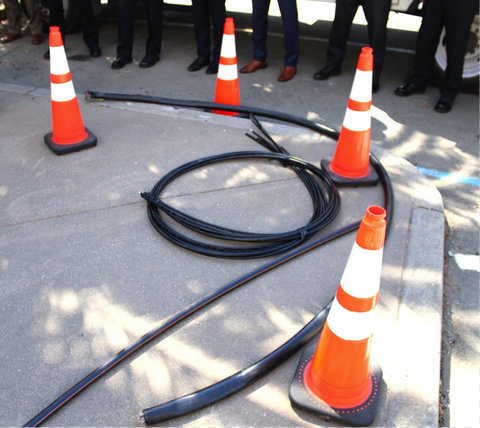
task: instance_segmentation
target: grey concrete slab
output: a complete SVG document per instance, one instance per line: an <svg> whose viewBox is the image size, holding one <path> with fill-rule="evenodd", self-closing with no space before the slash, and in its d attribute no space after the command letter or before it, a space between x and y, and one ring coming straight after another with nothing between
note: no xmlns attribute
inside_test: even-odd
<svg viewBox="0 0 480 428"><path fill-rule="evenodd" d="M50 130L49 99L34 90L1 86L0 109L3 123L14 123L19 110L25 123L21 133L10 127L0 128L0 162L0 323L2 330L0 353L0 375L6 388L0 389L0 425L21 425L96 367L174 313L221 286L266 262L211 259L176 247L159 236L148 222L145 203L138 193L150 189L161 176L189 160L234 150L260 150L244 133L252 127L248 120L189 110L124 103L79 101L85 125L99 137L97 147L63 156L54 155L43 142L43 135ZM133 426L140 410L209 385L253 363L288 339L330 300L337 287L355 237L350 235L300 257L234 292L144 348L77 397L48 421L51 426ZM435 425L438 397L441 308L438 298L442 286L443 238L443 206L438 191L407 162L375 146L371 149L378 155L394 182L395 209L391 231L385 247L377 331L373 343L373 354L384 370L384 384L375 425ZM280 230L300 225L308 219L311 204L297 179L280 166L241 162L196 171L168 188L168 201L212 221L220 221L236 228ZM287 392L298 361L298 353L269 375L234 396L205 409L164 424L168 426L312 426L332 424L291 408ZM317 165L320 159L333 156L333 141L301 128L275 124L265 125L291 153ZM325 233L360 218L368 205L384 203L380 187L341 189L342 211Z"/></svg>

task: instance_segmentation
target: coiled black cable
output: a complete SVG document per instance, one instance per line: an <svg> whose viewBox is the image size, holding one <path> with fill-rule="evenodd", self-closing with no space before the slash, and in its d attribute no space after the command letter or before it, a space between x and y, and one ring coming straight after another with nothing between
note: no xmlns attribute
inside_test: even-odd
<svg viewBox="0 0 480 428"><path fill-rule="evenodd" d="M221 154L199 159L183 165L167 174L157 182L151 192L140 195L148 201L148 215L153 226L161 235L170 241L189 250L209 256L229 258L244 258L248 259L271 256L288 250L306 241L322 228L329 224L338 214L340 207L340 199L337 189L328 176L320 169L300 159L281 153L275 153L248 151ZM160 195L167 185L180 176L197 168L219 162L239 159L257 159L278 160L284 165L293 167L302 181L307 187L313 203L313 214L308 224L295 230L281 233L253 233L235 230L203 221L182 212L170 206L160 199ZM205 237L226 240L233 242L240 242L244 245L228 246L194 239L182 233L169 225L162 216L162 212L181 225ZM315 182L307 171L317 178Z"/></svg>

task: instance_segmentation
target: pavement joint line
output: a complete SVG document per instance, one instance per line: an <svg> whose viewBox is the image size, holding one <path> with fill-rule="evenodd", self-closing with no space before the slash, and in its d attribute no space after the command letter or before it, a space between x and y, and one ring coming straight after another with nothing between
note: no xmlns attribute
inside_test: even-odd
<svg viewBox="0 0 480 428"><path fill-rule="evenodd" d="M107 210L121 208L129 206L133 206L144 202L140 199L139 201L131 202L125 202L121 204L97 208L66 213L60 214L44 217L27 220L22 221L15 223L0 224L0 229L19 226L29 224L33 224L38 222L47 221L54 219L67 218L75 216L98 212L107 211Z"/></svg>

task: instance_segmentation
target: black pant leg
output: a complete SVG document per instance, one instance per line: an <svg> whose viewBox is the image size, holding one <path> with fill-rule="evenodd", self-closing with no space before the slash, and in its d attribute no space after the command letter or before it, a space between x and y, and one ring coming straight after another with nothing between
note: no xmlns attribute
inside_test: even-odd
<svg viewBox="0 0 480 428"><path fill-rule="evenodd" d="M194 28L195 38L197 46L197 56L205 58L210 58L210 36L209 9L208 0L192 0L192 8L194 24Z"/></svg>
<svg viewBox="0 0 480 428"><path fill-rule="evenodd" d="M386 48L387 32L387 23L391 5L391 0L364 0L362 3L363 10L368 23L368 30L370 46L373 48L373 70L375 75L379 78L383 66Z"/></svg>
<svg viewBox="0 0 480 428"><path fill-rule="evenodd" d="M423 7L423 16L421 26L417 35L416 47L413 70L411 76L407 78L406 82L422 85L426 85L433 71L434 63L434 56L440 39L440 35L444 24L444 0L425 0Z"/></svg>
<svg viewBox="0 0 480 428"><path fill-rule="evenodd" d="M134 30L134 15L136 0L116 0L116 6L118 30L117 57L126 59L132 57L133 40Z"/></svg>
<svg viewBox="0 0 480 428"><path fill-rule="evenodd" d="M98 46L99 42L99 35L97 23L94 15L91 0L77 0L78 2L82 24L82 31L83 39L86 45L90 48Z"/></svg>
<svg viewBox="0 0 480 428"><path fill-rule="evenodd" d="M209 9L212 20L213 28L213 37L212 58L212 62L216 63L219 61L221 46L223 38L223 31L226 17L225 0L209 0Z"/></svg>
<svg viewBox="0 0 480 428"><path fill-rule="evenodd" d="M268 27L268 11L270 3L270 0L252 0L253 7L252 20L252 25L253 31L252 35L253 51L253 56L254 60L263 61L267 58L267 45L266 43Z"/></svg>
<svg viewBox="0 0 480 428"><path fill-rule="evenodd" d="M298 61L299 49L299 34L298 13L296 1L288 0L278 0L278 2L281 13L284 34L285 46L284 66L296 66Z"/></svg>
<svg viewBox="0 0 480 428"><path fill-rule="evenodd" d="M455 96L460 92L463 72L464 60L471 24L475 14L478 10L478 3L473 0L466 0L462 2L462 7L459 6L457 1L447 0L445 11L445 27L446 37L445 37L447 56L447 65L445 73L445 79L441 89L442 95Z"/></svg>
<svg viewBox="0 0 480 428"><path fill-rule="evenodd" d="M163 0L144 0L147 18L148 34L148 38L146 42L146 49L145 56L150 57L156 56L160 54L161 48L163 29Z"/></svg>
<svg viewBox="0 0 480 428"><path fill-rule="evenodd" d="M49 26L58 26L61 34L63 42L65 43L65 39L66 33L65 35L64 13L64 9L62 0L47 0L47 7L49 10Z"/></svg>
<svg viewBox="0 0 480 428"><path fill-rule="evenodd" d="M346 53L346 46L352 23L359 4L357 0L337 0L336 2L335 15L330 32L327 50L327 64L336 67L340 67Z"/></svg>

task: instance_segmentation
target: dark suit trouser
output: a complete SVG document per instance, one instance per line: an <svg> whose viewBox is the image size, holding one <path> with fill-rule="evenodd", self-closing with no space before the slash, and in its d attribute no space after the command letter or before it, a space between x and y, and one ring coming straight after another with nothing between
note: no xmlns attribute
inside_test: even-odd
<svg viewBox="0 0 480 428"><path fill-rule="evenodd" d="M92 47L98 46L99 40L99 33L97 24L92 7L91 0L77 0L82 24L82 33L83 39L86 45L91 48ZM49 10L49 26L58 26L62 35L63 42L65 43L65 32L64 9L62 0L47 0L47 6Z"/></svg>
<svg viewBox="0 0 480 428"><path fill-rule="evenodd" d="M134 33L134 16L136 0L116 0L118 31L117 58L131 58L132 54ZM163 0L144 0L144 4L146 13L147 21L148 37L146 43L145 57L153 57L160 54L161 50L162 34L163 8Z"/></svg>
<svg viewBox="0 0 480 428"><path fill-rule="evenodd" d="M406 81L422 85L426 85L434 69L434 59L443 27L445 27L445 42L447 57L447 64L444 81L441 88L441 95L455 96L460 92L463 70L464 58L471 24L475 15L478 11L478 3L473 0L463 0L459 2L455 0L425 0L423 10L423 20L417 38L416 50L413 73Z"/></svg>
<svg viewBox="0 0 480 428"><path fill-rule="evenodd" d="M213 63L218 62L220 53L223 36L223 30L226 16L225 7L225 0L192 0L192 6L194 22L194 29L197 48L197 55L200 57L211 59ZM211 48L210 27L210 18L213 25L213 45Z"/></svg>
<svg viewBox="0 0 480 428"><path fill-rule="evenodd" d="M298 13L296 0L278 0L279 7L281 13L285 44L284 66L296 66L298 61L299 49L299 34ZM253 30L252 40L253 44L253 59L260 61L264 61L267 56L268 11L271 0L253 0L252 26Z"/></svg>
<svg viewBox="0 0 480 428"><path fill-rule="evenodd" d="M362 6L368 25L368 33L370 45L373 49L374 73L379 75L384 62L386 46L387 22L391 4L391 0L336 0L335 17L331 28L327 52L327 64L339 69L346 55L347 42L353 20L359 6Z"/></svg>

